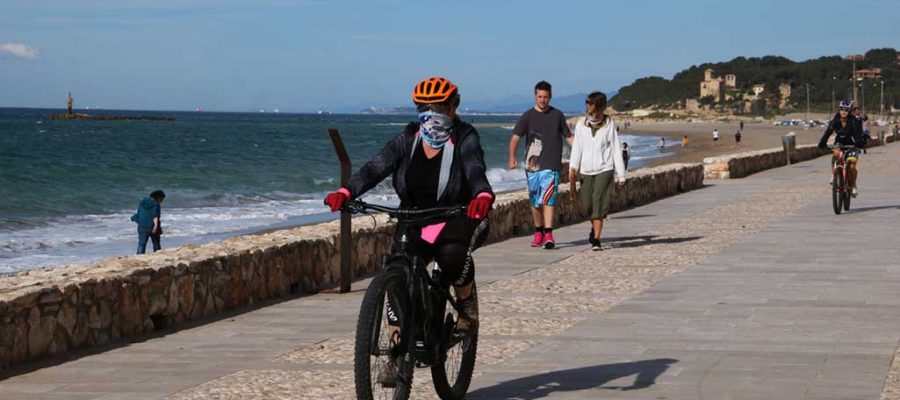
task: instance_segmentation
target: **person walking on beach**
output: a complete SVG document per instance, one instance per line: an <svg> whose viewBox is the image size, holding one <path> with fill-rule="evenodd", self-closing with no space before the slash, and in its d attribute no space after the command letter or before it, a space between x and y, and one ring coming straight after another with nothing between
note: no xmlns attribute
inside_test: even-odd
<svg viewBox="0 0 900 400"><path fill-rule="evenodd" d="M740 130L739 130L734 134L736 144L740 144L742 135Z"/></svg>
<svg viewBox="0 0 900 400"><path fill-rule="evenodd" d="M607 99L603 92L593 92L587 98L586 115L578 120L576 124L570 162L569 180L575 182L580 172L582 179L579 197L582 213L590 218L592 227L588 239L593 251L600 251L603 220L609 214L615 173L615 181L618 187L624 186L626 166L622 156L624 152L618 136L617 128L611 118L605 114Z"/></svg>
<svg viewBox="0 0 900 400"><path fill-rule="evenodd" d="M657 149L662 150L665 148L665 137L660 137L658 142Z"/></svg>
<svg viewBox="0 0 900 400"><path fill-rule="evenodd" d="M156 190L151 193L139 203L136 213L131 218L132 221L137 223L138 237L137 254L145 254L148 239L152 241L153 251L155 252L161 250L160 237L163 233L160 220L161 214L161 204L167 195L161 190Z"/></svg>
<svg viewBox="0 0 900 400"><path fill-rule="evenodd" d="M718 141L719 139L719 133L717 129L714 129L712 135L712 136L714 143Z"/></svg>
<svg viewBox="0 0 900 400"><path fill-rule="evenodd" d="M742 131L744 127L744 123L745 122L741 121L739 123L739 130Z"/></svg>
<svg viewBox="0 0 900 400"><path fill-rule="evenodd" d="M627 170L630 157L630 152L628 148L628 143L623 141L622 146L622 155L624 163L624 167L626 171Z"/></svg>
<svg viewBox="0 0 900 400"><path fill-rule="evenodd" d="M520 139L526 135L526 154L525 158L526 172L531 205L531 212L535 228L535 234L530 246L551 249L556 245L553 235L554 208L558 192L559 174L561 167L563 139L571 146L572 142L572 134L562 112L551 106L552 88L547 81L539 81L534 88L535 106L524 113L515 124L509 144L509 169L516 169L518 165L516 154Z"/></svg>
<svg viewBox="0 0 900 400"><path fill-rule="evenodd" d="M688 141L689 143L688 136L684 134L681 142L682 148L684 148L688 146Z"/></svg>

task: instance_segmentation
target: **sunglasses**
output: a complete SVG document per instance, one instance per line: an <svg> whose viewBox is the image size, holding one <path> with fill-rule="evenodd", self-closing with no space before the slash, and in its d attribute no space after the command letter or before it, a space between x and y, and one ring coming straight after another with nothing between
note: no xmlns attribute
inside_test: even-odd
<svg viewBox="0 0 900 400"><path fill-rule="evenodd" d="M442 103L436 103L434 104L422 104L417 107L417 112L422 113L420 112L433 111L439 113L445 114L449 114L451 108L447 105Z"/></svg>

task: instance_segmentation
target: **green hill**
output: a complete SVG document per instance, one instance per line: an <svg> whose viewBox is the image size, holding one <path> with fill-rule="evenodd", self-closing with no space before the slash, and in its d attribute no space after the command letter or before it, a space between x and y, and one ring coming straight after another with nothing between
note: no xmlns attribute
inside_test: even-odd
<svg viewBox="0 0 900 400"><path fill-rule="evenodd" d="M789 83L792 88L789 104L794 110L806 110L806 84L809 84L810 109L814 111L832 111L832 95L837 99L852 98L851 74L853 61L840 56L827 56L800 62L796 62L781 56L739 57L727 62L709 63L693 66L674 75L671 80L655 76L638 79L631 84L621 88L616 96L609 102L616 110L625 111L640 108L676 108L687 99L698 99L702 103L712 103L712 98L700 99L700 84L707 68L713 68L715 75L720 77L735 73L737 84L731 94L749 93L753 84L765 84L764 96L778 96L778 84ZM861 83L865 85L865 107L869 113L878 113L882 79L883 83L885 110L900 106L900 62L895 48L872 49L866 53L864 59L856 61L856 69L881 68L881 80L866 79ZM724 108L734 108L738 105L723 101L719 104ZM859 89L858 100L862 103L862 89Z"/></svg>

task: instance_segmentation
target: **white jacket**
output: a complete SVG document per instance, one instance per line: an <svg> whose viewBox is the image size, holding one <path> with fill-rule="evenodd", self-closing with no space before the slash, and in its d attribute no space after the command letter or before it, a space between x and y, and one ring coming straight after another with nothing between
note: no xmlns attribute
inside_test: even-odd
<svg viewBox="0 0 900 400"><path fill-rule="evenodd" d="M614 170L619 182L625 182L625 169L621 146L616 125L609 116L606 124L593 135L585 117L580 118L576 124L574 132L574 141L572 147L570 161L570 168L579 172L584 175L594 175L607 171Z"/></svg>

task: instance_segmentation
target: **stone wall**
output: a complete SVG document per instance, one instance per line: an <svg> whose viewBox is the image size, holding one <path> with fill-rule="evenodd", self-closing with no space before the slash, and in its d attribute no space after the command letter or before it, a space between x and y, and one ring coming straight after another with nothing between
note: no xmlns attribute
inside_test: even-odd
<svg viewBox="0 0 900 400"><path fill-rule="evenodd" d="M114 258L91 264L28 271L0 278L0 367L6 367L27 361L135 337L154 330L177 327L187 321L297 293L313 293L339 284L339 222L333 221L257 235L248 235L202 245L187 245L146 255ZM701 187L703 183L703 166L699 164L675 164L634 172L614 197L613 210L622 210ZM373 217L363 216L354 219L353 274L357 277L371 275L376 269L382 254L389 250L392 227L383 215ZM491 241L532 232L527 192L519 191L499 194L492 214ZM559 199L560 223L567 224L581 220L564 184Z"/></svg>
<svg viewBox="0 0 900 400"><path fill-rule="evenodd" d="M744 177L760 171L787 165L787 160L783 148L773 148L764 150L752 151L715 157L706 157L703 161L705 179L731 179ZM831 153L830 151L820 149L815 145L803 145L795 148L791 153L791 164L812 159ZM882 144L879 140L875 139L869 142L869 147L878 146Z"/></svg>

